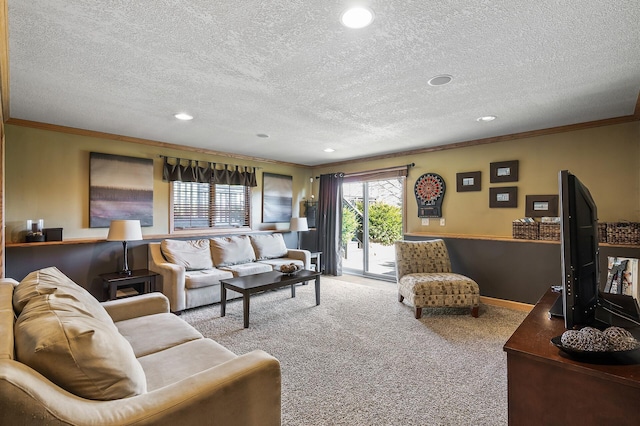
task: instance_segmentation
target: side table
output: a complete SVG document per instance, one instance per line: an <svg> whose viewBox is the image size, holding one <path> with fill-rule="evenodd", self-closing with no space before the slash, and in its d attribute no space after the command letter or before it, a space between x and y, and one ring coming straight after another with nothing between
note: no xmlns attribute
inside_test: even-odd
<svg viewBox="0 0 640 426"><path fill-rule="evenodd" d="M132 270L130 275L124 275L118 272L102 274L99 275L103 281L108 290L108 300L112 300L118 298L117 294L119 289L123 289L123 291L127 293L119 297L126 297L132 295L147 293L156 291L156 278L159 274L146 269Z"/></svg>
<svg viewBox="0 0 640 426"><path fill-rule="evenodd" d="M310 258L311 264L315 265L315 271L317 272L321 272L321 256L322 252L311 252L310 254Z"/></svg>

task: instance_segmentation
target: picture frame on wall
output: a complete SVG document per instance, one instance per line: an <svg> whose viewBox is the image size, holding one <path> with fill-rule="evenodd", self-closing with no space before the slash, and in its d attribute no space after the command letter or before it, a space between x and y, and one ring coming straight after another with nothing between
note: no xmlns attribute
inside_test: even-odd
<svg viewBox="0 0 640 426"><path fill-rule="evenodd" d="M518 178L519 160L508 161L496 162L490 163L490 183L513 182L517 182Z"/></svg>
<svg viewBox="0 0 640 426"><path fill-rule="evenodd" d="M506 187L490 188L489 193L490 196L489 205L490 208L517 208L517 187L513 186L514 187Z"/></svg>
<svg viewBox="0 0 640 426"><path fill-rule="evenodd" d="M472 172L464 172L456 174L457 192L464 192L481 191L481 171L474 171Z"/></svg>
<svg viewBox="0 0 640 426"><path fill-rule="evenodd" d="M141 226L153 226L153 160L151 159L90 152L89 210L90 228L108 228L112 220L140 220Z"/></svg>
<svg viewBox="0 0 640 426"><path fill-rule="evenodd" d="M293 180L292 176L283 175L268 173L263 173L263 212L262 223L274 223L289 222L292 216L293 200Z"/></svg>
<svg viewBox="0 0 640 426"><path fill-rule="evenodd" d="M558 217L558 207L559 195L526 195L525 215L528 217Z"/></svg>

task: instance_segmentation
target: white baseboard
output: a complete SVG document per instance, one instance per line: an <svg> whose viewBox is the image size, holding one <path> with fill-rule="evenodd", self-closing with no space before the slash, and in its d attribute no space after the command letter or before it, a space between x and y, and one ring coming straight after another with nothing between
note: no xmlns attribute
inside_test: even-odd
<svg viewBox="0 0 640 426"><path fill-rule="evenodd" d="M489 305L497 306L520 311L529 312L533 309L534 305L524 303L501 299L493 298L492 297L480 296L481 303Z"/></svg>

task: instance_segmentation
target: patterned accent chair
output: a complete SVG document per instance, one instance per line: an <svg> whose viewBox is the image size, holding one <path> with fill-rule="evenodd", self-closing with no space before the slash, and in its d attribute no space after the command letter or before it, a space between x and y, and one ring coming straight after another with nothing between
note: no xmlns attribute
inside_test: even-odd
<svg viewBox="0 0 640 426"><path fill-rule="evenodd" d="M422 307L470 307L472 317L478 316L480 294L478 283L465 276L451 272L451 264L445 242L441 239L427 241L399 241L395 243L396 268L399 302L402 303L404 299L415 308L415 318L422 318Z"/></svg>

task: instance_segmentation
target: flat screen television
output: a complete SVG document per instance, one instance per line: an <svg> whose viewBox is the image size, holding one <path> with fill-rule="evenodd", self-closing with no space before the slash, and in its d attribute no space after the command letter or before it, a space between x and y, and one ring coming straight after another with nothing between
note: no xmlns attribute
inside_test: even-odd
<svg viewBox="0 0 640 426"><path fill-rule="evenodd" d="M597 207L587 187L574 175L565 169L559 172L561 232L562 296L550 311L552 315L563 315L566 329L570 329L588 326L603 328L612 325L627 328L637 337L640 333L640 307L632 296L604 293L600 291L599 255Z"/></svg>
<svg viewBox="0 0 640 426"><path fill-rule="evenodd" d="M581 183L579 179L567 170L561 170L559 174L559 181L561 228L561 253L563 292L562 301L565 326L568 330L581 325L593 325L595 321L595 314L598 303L599 281L599 255L597 207L587 187Z"/></svg>

